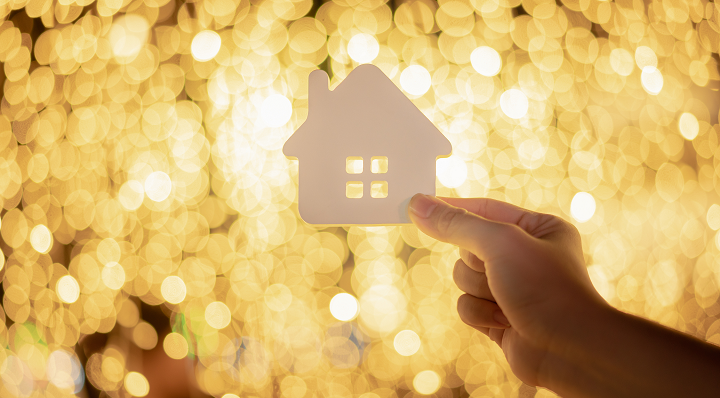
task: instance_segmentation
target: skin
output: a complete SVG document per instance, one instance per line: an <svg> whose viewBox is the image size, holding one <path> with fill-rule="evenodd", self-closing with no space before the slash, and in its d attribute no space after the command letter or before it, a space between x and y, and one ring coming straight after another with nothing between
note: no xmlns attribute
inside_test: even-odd
<svg viewBox="0 0 720 398"><path fill-rule="evenodd" d="M465 294L458 298L458 313L463 322L483 333L501 347L513 372L526 384L548 388L565 397L691 397L720 396L720 348L652 322L618 311L605 302L592 285L583 258L580 235L573 225L556 216L529 211L507 203L490 199L439 198L418 194L410 201L410 217L414 224L426 234L439 240L459 246L460 254L453 271L454 281Z"/></svg>

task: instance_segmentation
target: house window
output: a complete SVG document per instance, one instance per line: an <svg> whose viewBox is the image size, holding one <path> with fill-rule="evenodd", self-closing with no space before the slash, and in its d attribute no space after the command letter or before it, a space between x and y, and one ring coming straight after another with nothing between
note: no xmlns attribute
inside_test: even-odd
<svg viewBox="0 0 720 398"><path fill-rule="evenodd" d="M346 184L346 198L362 198L363 194L363 183L360 181L348 181Z"/></svg>
<svg viewBox="0 0 720 398"><path fill-rule="evenodd" d="M351 156L346 158L346 172L349 174L363 174L363 161L362 157L355 156Z"/></svg>
<svg viewBox="0 0 720 398"><path fill-rule="evenodd" d="M388 169L388 158L385 156L376 156L371 158L371 172L376 174L383 173L387 173Z"/></svg>
<svg viewBox="0 0 720 398"><path fill-rule="evenodd" d="M371 184L371 198L386 198L388 195L388 185L387 181L373 181Z"/></svg>

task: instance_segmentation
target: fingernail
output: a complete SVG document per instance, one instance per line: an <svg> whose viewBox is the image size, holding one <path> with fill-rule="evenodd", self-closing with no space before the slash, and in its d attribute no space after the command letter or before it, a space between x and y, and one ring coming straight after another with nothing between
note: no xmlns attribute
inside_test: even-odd
<svg viewBox="0 0 720 398"><path fill-rule="evenodd" d="M433 211L437 207L437 203L431 200L427 195L421 194L416 194L411 200L409 206L411 211L417 216L421 218L428 218Z"/></svg>
<svg viewBox="0 0 720 398"><path fill-rule="evenodd" d="M501 324L506 326L510 326L509 322L505 315L504 315L502 311L495 311L493 316L496 321Z"/></svg>

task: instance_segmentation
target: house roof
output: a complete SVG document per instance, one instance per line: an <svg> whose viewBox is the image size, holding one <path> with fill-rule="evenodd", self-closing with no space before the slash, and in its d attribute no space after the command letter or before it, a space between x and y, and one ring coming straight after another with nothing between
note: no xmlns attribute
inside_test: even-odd
<svg viewBox="0 0 720 398"><path fill-rule="evenodd" d="M337 151L347 153L354 151L357 155L368 153L387 156L388 153L409 153L413 155L438 157L450 155L452 148L450 142L433 124L400 90L377 66L366 64L356 67L335 90L329 90L328 76L323 70L315 70L309 74L309 110L307 119L286 142L282 152L287 156L292 157Z"/></svg>

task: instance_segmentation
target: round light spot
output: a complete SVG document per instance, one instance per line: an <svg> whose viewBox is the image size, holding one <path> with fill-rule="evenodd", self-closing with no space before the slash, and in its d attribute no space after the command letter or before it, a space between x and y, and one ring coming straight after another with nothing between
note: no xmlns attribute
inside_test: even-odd
<svg viewBox="0 0 720 398"><path fill-rule="evenodd" d="M662 89L664 81L662 74L658 69L652 66L647 66L642 69L641 82L643 87L649 94L654 95L659 94Z"/></svg>
<svg viewBox="0 0 720 398"><path fill-rule="evenodd" d="M595 212L596 208L596 203L594 198L590 193L583 192L576 193L571 202L571 209L570 209L572 217L578 222L583 223L591 219Z"/></svg>
<svg viewBox="0 0 720 398"><path fill-rule="evenodd" d="M231 313L227 305L222 302L217 301L211 303L206 307L205 314L205 318L209 326L210 326L216 329L222 329L229 325L231 318Z"/></svg>
<svg viewBox="0 0 720 398"><path fill-rule="evenodd" d="M438 159L436 162L436 173L440 183L449 188L456 188L462 185L467 179L468 171L465 162L457 156L450 156L450 157Z"/></svg>
<svg viewBox="0 0 720 398"><path fill-rule="evenodd" d="M403 90L412 95L417 96L423 95L431 88L431 75L422 65L411 65L402 71L400 78L400 84Z"/></svg>
<svg viewBox="0 0 720 398"><path fill-rule="evenodd" d="M658 170L655 177L656 188L659 196L664 200L668 202L673 202L679 198L684 188L684 178L680 169L672 163L664 163Z"/></svg>
<svg viewBox="0 0 720 398"><path fill-rule="evenodd" d="M646 46L639 46L635 52L635 61L638 67L642 70L646 67L649 66L656 68L658 63L657 56L654 51L650 47Z"/></svg>
<svg viewBox="0 0 720 398"><path fill-rule="evenodd" d="M292 113L292 104L285 96L278 94L272 94L263 101L261 108L261 117L265 124L270 127L279 127L285 125L290 120Z"/></svg>
<svg viewBox="0 0 720 398"><path fill-rule="evenodd" d="M146 396L149 392L149 384L146 378L141 374L137 372L129 372L125 377L124 385L127 392L131 395L137 397L142 397Z"/></svg>
<svg viewBox="0 0 720 398"><path fill-rule="evenodd" d="M158 336L156 331L153 326L146 322L142 321L137 324L133 329L132 337L135 344L139 347L145 350L150 350L154 348L157 344L158 340Z"/></svg>
<svg viewBox="0 0 720 398"><path fill-rule="evenodd" d="M440 387L441 381L439 375L435 371L429 370L419 372L414 378L413 381L413 386L418 393L425 395L429 395L435 393Z"/></svg>
<svg viewBox="0 0 720 398"><path fill-rule="evenodd" d="M77 301L79 297L80 293L80 288L78 283L76 279L70 275L66 275L60 278L59 277L56 287L56 291L59 297L63 302L68 303L73 303Z"/></svg>
<svg viewBox="0 0 720 398"><path fill-rule="evenodd" d="M122 207L129 211L137 210L142 204L145 194L143 184L135 180L129 180L122 185L118 193L118 199Z"/></svg>
<svg viewBox="0 0 720 398"><path fill-rule="evenodd" d="M178 360L183 358L187 356L188 352L188 344L186 339L182 335L178 333L172 332L167 335L164 339L163 344L163 348L165 352L170 358Z"/></svg>
<svg viewBox="0 0 720 398"><path fill-rule="evenodd" d="M472 67L480 74L488 77L497 75L500 71L502 67L502 60L498 52L493 48L486 46L481 46L472 51L470 58Z"/></svg>
<svg viewBox="0 0 720 398"><path fill-rule="evenodd" d="M186 286L182 278L175 276L167 276L163 281L161 287L161 293L164 299L168 302L172 304L178 304L184 300L186 296L187 292Z"/></svg>
<svg viewBox="0 0 720 398"><path fill-rule="evenodd" d="M44 225L40 224L35 226L32 230L30 234L30 242L34 250L38 252L43 254L47 254L52 247L53 243L53 237L51 231Z"/></svg>
<svg viewBox="0 0 720 398"><path fill-rule="evenodd" d="M513 119L519 119L523 117L528 113L529 103L527 96L520 90L516 89L509 89L502 94L500 98L500 106L503 113Z"/></svg>
<svg viewBox="0 0 720 398"><path fill-rule="evenodd" d="M264 296L264 300L267 306L272 310L278 312L286 310L292 302L292 293L288 287L282 284L272 284L266 290Z"/></svg>
<svg viewBox="0 0 720 398"><path fill-rule="evenodd" d="M161 171L157 171L152 173L146 178L144 186L146 195L153 201L160 202L168 198L172 189L172 182L169 176L165 173Z"/></svg>
<svg viewBox="0 0 720 398"><path fill-rule="evenodd" d="M220 36L217 32L210 30L205 30L196 34L191 43L191 52L194 59L203 62L213 59L218 53L221 47L222 41Z"/></svg>
<svg viewBox="0 0 720 398"><path fill-rule="evenodd" d="M126 278L125 272L123 267L119 263L115 262L108 262L103 268L101 276L104 284L109 288L115 290L119 290L124 285Z"/></svg>
<svg viewBox="0 0 720 398"><path fill-rule="evenodd" d="M708 210L706 218L707 218L707 222L709 227L714 230L720 230L720 206L717 204L712 204Z"/></svg>
<svg viewBox="0 0 720 398"><path fill-rule="evenodd" d="M697 119L694 114L688 113L683 113L680 117L678 123L681 134L684 138L688 140L692 140L698 136L699 130L699 123Z"/></svg>
<svg viewBox="0 0 720 398"><path fill-rule="evenodd" d="M339 293L332 298L329 305L330 312L335 318L341 321L348 321L354 319L358 312L358 300L353 296L347 293Z"/></svg>
<svg viewBox="0 0 720 398"><path fill-rule="evenodd" d="M421 345L421 340L417 333L411 330L401 330L395 337L393 343L394 347L399 354L405 356L410 356L416 353L419 349Z"/></svg>
<svg viewBox="0 0 720 398"><path fill-rule="evenodd" d="M241 398L238 395L230 393L226 394L225 394L220 398Z"/></svg>
<svg viewBox="0 0 720 398"><path fill-rule="evenodd" d="M150 26L145 18L136 14L125 14L115 19L108 33L108 37L113 55L117 58L128 58L133 59L145 45L147 41Z"/></svg>
<svg viewBox="0 0 720 398"><path fill-rule="evenodd" d="M348 43L348 55L356 62L360 64L370 63L372 61L378 56L380 48L377 39L373 36L366 33L360 33L353 36Z"/></svg>

